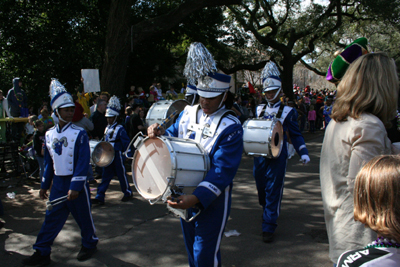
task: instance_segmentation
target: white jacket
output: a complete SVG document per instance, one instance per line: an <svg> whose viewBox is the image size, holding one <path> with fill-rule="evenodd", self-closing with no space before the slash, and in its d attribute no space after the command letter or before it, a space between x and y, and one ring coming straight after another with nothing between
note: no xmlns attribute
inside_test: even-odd
<svg viewBox="0 0 400 267"><path fill-rule="evenodd" d="M7 98L3 97L2 103L3 111L3 118L5 118L6 116L7 113L7 117L11 118L13 118L10 113L8 106L8 103Z"/></svg>

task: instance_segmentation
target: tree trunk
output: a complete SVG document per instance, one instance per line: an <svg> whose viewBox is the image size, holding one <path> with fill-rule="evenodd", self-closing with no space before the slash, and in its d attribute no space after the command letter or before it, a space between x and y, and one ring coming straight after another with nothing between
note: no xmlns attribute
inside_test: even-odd
<svg viewBox="0 0 400 267"><path fill-rule="evenodd" d="M101 86L101 90L119 96L123 95L125 77L129 61L130 45L130 19L132 0L111 0L110 11L107 29L104 64L102 69ZM163 15L142 21L132 26L133 41L132 45L134 50L136 44L143 43L162 32L167 32L185 18L191 14L205 7L212 6L217 6L233 4L240 4L242 0L186 0L175 9Z"/></svg>
<svg viewBox="0 0 400 267"><path fill-rule="evenodd" d="M283 70L281 75L282 83L282 89L286 96L287 97L289 97L289 99L294 100L293 85L293 71L295 63L293 63L293 59L292 57L290 58L284 58L280 63L282 67Z"/></svg>
<svg viewBox="0 0 400 267"><path fill-rule="evenodd" d="M108 92L112 95L122 96L127 67L129 61L130 43L130 21L132 0L112 0L110 6L110 11L107 28L104 62L101 73L101 90Z"/></svg>

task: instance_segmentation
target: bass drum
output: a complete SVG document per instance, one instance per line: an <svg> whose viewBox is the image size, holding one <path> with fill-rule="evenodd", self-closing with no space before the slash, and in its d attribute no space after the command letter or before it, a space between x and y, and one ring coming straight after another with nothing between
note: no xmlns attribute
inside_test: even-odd
<svg viewBox="0 0 400 267"><path fill-rule="evenodd" d="M193 140L162 136L154 139L140 137L136 140L134 145L136 148L132 163L132 171L133 181L138 192L141 196L152 204L156 203L159 200L172 189L179 189L184 193L191 193L205 177L210 167L209 156L202 146Z"/></svg>
<svg viewBox="0 0 400 267"><path fill-rule="evenodd" d="M166 118L176 111L177 115L182 111L183 111L186 106L190 104L185 100L179 99L181 100L162 100L154 103L150 108L147 114L146 118L146 122L148 126L153 125L151 124L157 123L161 125ZM167 124L163 127L166 129L174 123L178 117L179 116L175 116L175 118L166 123Z"/></svg>
<svg viewBox="0 0 400 267"><path fill-rule="evenodd" d="M277 120L253 119L249 119L244 123L243 128L243 133L244 151L246 155L255 156L262 156L270 158L275 158L279 157L282 149L283 143L283 128L281 122Z"/></svg>

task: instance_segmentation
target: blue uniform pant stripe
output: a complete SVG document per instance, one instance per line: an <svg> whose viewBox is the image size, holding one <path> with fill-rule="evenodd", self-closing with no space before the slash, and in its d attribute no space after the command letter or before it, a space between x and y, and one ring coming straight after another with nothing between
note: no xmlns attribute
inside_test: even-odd
<svg viewBox="0 0 400 267"><path fill-rule="evenodd" d="M276 159L271 159L260 157L254 157L254 166L253 173L255 178L258 194L260 204L263 208L263 217L262 232L274 232L277 226L276 222L279 216L283 191L287 160L287 150L284 144L281 155Z"/></svg>
<svg viewBox="0 0 400 267"><path fill-rule="evenodd" d="M221 266L220 244L229 214L231 202L231 186L228 186L222 193L207 209L203 210L197 218L193 221L188 223L183 220L181 222L185 243L188 254L189 265L192 267L211 266ZM196 212L189 208L189 213L192 214Z"/></svg>
<svg viewBox="0 0 400 267"><path fill-rule="evenodd" d="M33 248L41 251L42 255L48 255L51 251L51 245L53 244L54 240L62 229L70 213L71 213L81 230L82 242L83 245L88 248L92 248L96 247L98 240L97 236L95 234L95 229L90 207L88 184L86 183L83 190L79 194L77 199L71 201L67 201L54 206L52 210L47 210L46 213L45 220L39 233L36 242L33 246ZM60 181L64 181L64 186L63 190L58 190L55 186L50 194L50 199L56 199L63 196L68 192L70 180L68 182L67 178L61 178L55 176L54 179L57 180L59 185Z"/></svg>
<svg viewBox="0 0 400 267"><path fill-rule="evenodd" d="M109 166L103 168L103 172L102 181L98 187L96 198L104 202L105 197L105 193L108 188L112 178L116 174L119 180L121 188L122 193L124 193L124 196L130 196L132 193L130 186L127 179L126 172L124 165L124 162L121 151L117 151L116 156L113 161Z"/></svg>
<svg viewBox="0 0 400 267"><path fill-rule="evenodd" d="M122 153L120 150L118 153L119 158L120 158L122 173L118 174L118 167L117 170L117 174L119 178L121 185L121 189L123 183L124 185L125 190L123 190L123 193L128 196L132 194L132 193L128 180L126 173L126 171L124 163L124 158L122 157Z"/></svg>

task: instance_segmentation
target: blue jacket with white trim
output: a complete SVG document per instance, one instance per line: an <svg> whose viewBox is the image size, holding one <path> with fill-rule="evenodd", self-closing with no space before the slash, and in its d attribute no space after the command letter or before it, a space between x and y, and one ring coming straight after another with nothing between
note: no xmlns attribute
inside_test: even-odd
<svg viewBox="0 0 400 267"><path fill-rule="evenodd" d="M243 145L243 130L239 120L231 114L223 118L220 123L214 136L215 140L211 148L209 147L210 139L208 138L201 139L201 143L208 152L210 160L210 169L201 183L196 188L193 193L199 200L203 208L207 209L217 197L219 197L226 187L232 184L235 175L237 171L242 157ZM182 134L182 129L186 131L191 119L189 115L191 109L197 107L187 106L175 123L166 130L166 135L183 138ZM213 114L208 116L203 114L202 110L198 110L198 118L205 118L205 121L212 120ZM196 134L191 134L189 139L194 139Z"/></svg>
<svg viewBox="0 0 400 267"><path fill-rule="evenodd" d="M44 152L44 160L45 166L41 184L41 189L49 189L54 176L65 177L65 179L71 179L70 190L81 191L83 188L86 182L90 158L90 151L88 135L84 129L75 125L69 123L60 129L58 124L50 129L46 132Z"/></svg>
<svg viewBox="0 0 400 267"><path fill-rule="evenodd" d="M125 152L128 146L129 146L130 140L128 135L125 129L122 125L120 125L115 122L115 123L106 127L104 135L104 138L106 142L110 142L113 146L115 151L120 151Z"/></svg>

